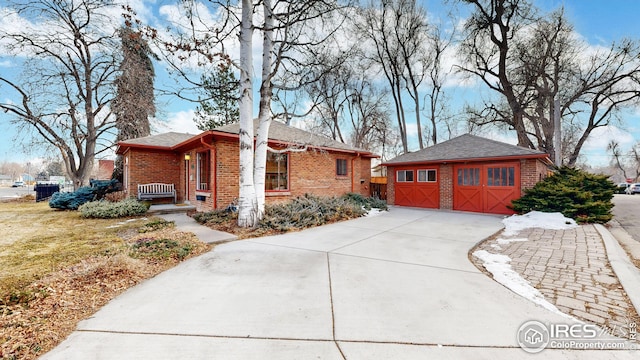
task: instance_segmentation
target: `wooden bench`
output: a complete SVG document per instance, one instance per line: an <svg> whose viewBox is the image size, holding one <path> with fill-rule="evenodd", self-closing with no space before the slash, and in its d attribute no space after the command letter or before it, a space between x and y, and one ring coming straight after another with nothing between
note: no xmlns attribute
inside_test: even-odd
<svg viewBox="0 0 640 360"><path fill-rule="evenodd" d="M138 200L150 200L158 198L162 198L173 197L173 203L176 203L176 193L175 189L174 184L155 183L148 184L138 184L138 194L137 196Z"/></svg>

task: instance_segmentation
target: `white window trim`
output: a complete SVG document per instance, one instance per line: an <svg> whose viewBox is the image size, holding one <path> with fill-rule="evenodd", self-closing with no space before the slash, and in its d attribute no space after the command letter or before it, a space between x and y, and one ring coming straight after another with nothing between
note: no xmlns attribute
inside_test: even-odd
<svg viewBox="0 0 640 360"><path fill-rule="evenodd" d="M416 181L418 182L425 183L433 183L437 182L437 170L435 169L418 169L417 172L417 177ZM430 181L429 178L428 173L429 175L429 171L433 171L435 175L435 180ZM419 173L422 171L426 172L425 173L425 179L427 180L422 181L421 182Z"/></svg>

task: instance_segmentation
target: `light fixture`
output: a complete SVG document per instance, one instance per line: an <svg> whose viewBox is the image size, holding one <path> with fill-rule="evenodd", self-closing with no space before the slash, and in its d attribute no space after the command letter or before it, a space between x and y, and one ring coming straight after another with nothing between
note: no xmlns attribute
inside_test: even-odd
<svg viewBox="0 0 640 360"><path fill-rule="evenodd" d="M188 161L188 160L192 159L191 158L190 154L185 154L184 159Z"/></svg>

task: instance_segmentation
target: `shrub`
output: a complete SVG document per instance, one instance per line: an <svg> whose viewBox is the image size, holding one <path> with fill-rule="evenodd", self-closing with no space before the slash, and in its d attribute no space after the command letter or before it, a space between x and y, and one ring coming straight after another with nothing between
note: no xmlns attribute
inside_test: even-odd
<svg viewBox="0 0 640 360"><path fill-rule="evenodd" d="M141 215L147 212L148 206L132 198L118 202L100 201L87 202L77 209L81 212L81 216L87 218L100 218L104 219L109 218L115 218Z"/></svg>
<svg viewBox="0 0 640 360"><path fill-rule="evenodd" d="M301 197L298 197L286 203L266 206L264 216L258 225L261 227L274 229L280 231L288 231L294 229L302 229L314 226L322 225L327 223L359 217L367 213L360 205L345 198L325 197L319 197L307 194Z"/></svg>
<svg viewBox="0 0 640 360"><path fill-rule="evenodd" d="M382 210L388 210L388 207L386 201L375 197L364 197L363 195L355 193L347 193L341 197L350 202L352 202L363 207L367 210L371 210L372 208L376 208Z"/></svg>
<svg viewBox="0 0 640 360"><path fill-rule="evenodd" d="M157 239L151 237L138 239L131 247L130 256L134 258L142 258L165 259L172 258L178 260L182 260L188 256L194 248L193 244L165 238Z"/></svg>
<svg viewBox="0 0 640 360"><path fill-rule="evenodd" d="M161 230L167 228L171 228L175 227L175 221L169 221L159 218L155 218L150 221L146 222L143 226L138 229L138 233L146 233Z"/></svg>
<svg viewBox="0 0 640 360"><path fill-rule="evenodd" d="M378 199L366 198L358 194L349 193L341 197L323 197L307 194L284 203L269 205L265 206L265 212L263 218L258 225L258 229L254 229L253 236L273 232L284 232L301 229L354 218L362 216L372 208L380 208L387 211L386 203ZM226 210L215 210L209 212L197 213L192 216L199 223L212 226L223 231L233 231L232 225L237 219L237 212Z"/></svg>
<svg viewBox="0 0 640 360"><path fill-rule="evenodd" d="M107 194L120 190L120 186L116 180L91 180L91 187L80 187L75 192L71 193L57 192L52 195L48 205L52 208L67 210L76 210L85 203L97 200L102 200L105 196Z"/></svg>
<svg viewBox="0 0 640 360"><path fill-rule="evenodd" d="M521 214L531 211L558 212L581 223L605 223L612 219L611 210L613 206L612 199L616 189L615 184L609 180L607 175L594 175L578 169L566 167L561 167L553 175L540 182L530 189L525 190L525 195L519 199L512 201L512 209Z"/></svg>
<svg viewBox="0 0 640 360"><path fill-rule="evenodd" d="M193 216L194 220L202 224L220 224L225 222L229 220L237 219L237 213L232 211L224 210L212 210L214 211L195 213Z"/></svg>

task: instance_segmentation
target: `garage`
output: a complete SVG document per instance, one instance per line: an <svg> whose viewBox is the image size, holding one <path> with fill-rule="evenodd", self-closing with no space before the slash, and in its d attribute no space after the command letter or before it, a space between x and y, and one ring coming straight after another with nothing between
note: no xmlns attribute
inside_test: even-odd
<svg viewBox="0 0 640 360"><path fill-rule="evenodd" d="M508 207L512 201L520 197L520 162L506 162L504 163L470 164L458 165L454 167L455 180L453 186L453 210L503 214L510 214L514 213Z"/></svg>
<svg viewBox="0 0 640 360"><path fill-rule="evenodd" d="M532 187L550 173L551 162L547 154L540 151L517 146L467 134L421 150L402 155L383 163L387 168L387 202L391 205L502 214L513 214L509 207L511 201L520 197L524 189Z"/></svg>
<svg viewBox="0 0 640 360"><path fill-rule="evenodd" d="M439 194L439 187L437 179L437 168L424 166L422 167L403 167L396 169L395 173L396 179L396 205L405 206L427 208L438 208L440 203Z"/></svg>

